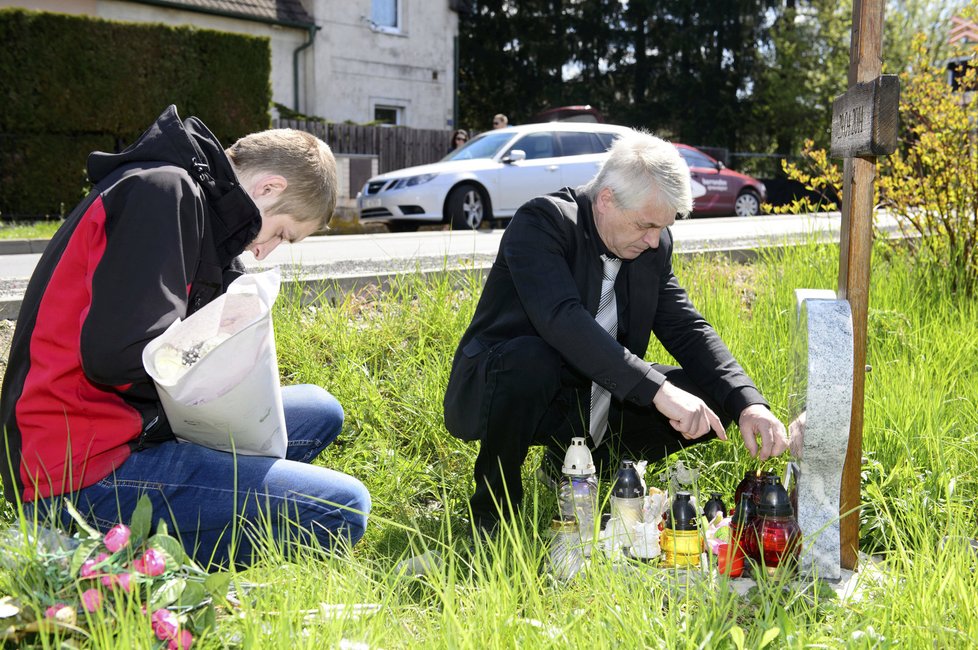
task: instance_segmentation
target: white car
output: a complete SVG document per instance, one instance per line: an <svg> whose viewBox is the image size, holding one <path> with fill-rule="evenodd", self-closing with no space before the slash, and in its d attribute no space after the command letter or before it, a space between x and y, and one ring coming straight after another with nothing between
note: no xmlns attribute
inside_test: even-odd
<svg viewBox="0 0 978 650"><path fill-rule="evenodd" d="M574 187L584 184L594 176L607 156L606 152L616 138L630 131L625 127L607 124L587 123L551 122L510 127L484 132L436 163L393 171L370 178L357 197L357 204L360 221L384 221L392 231L414 230L423 223L450 223L454 229L475 229L489 220L511 218L522 204L537 196L555 191L566 186Z"/></svg>

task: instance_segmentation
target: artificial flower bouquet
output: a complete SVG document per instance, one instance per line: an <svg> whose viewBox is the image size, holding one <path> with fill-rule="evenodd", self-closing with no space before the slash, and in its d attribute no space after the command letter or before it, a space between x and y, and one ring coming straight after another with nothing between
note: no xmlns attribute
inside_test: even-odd
<svg viewBox="0 0 978 650"><path fill-rule="evenodd" d="M188 557L179 541L169 535L164 521L158 524L156 533L151 535L152 507L148 496L142 496L128 525L118 524L103 535L88 525L67 500L65 505L80 530L73 538L46 529L12 528L0 544L0 588L8 594L0 600L0 641L18 641L31 634L42 633L89 637L98 629L98 636L117 633L120 620L145 617L147 634L156 638L156 647L171 650L187 650L193 646L196 637L215 624L215 605L226 601L231 576L224 572L209 574Z"/></svg>

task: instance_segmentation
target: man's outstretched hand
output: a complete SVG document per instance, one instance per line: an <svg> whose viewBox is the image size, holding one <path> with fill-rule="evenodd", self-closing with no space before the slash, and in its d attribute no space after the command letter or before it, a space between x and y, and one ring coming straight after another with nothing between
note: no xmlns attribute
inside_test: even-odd
<svg viewBox="0 0 978 650"><path fill-rule="evenodd" d="M764 406L757 403L746 408L742 411L738 422L745 445L752 456L758 457L762 461L781 454L787 449L788 444L785 426ZM758 448L758 437L760 441L760 448Z"/></svg>
<svg viewBox="0 0 978 650"><path fill-rule="evenodd" d="M690 393L681 389L667 381L662 384L652 401L655 408L669 419L671 426L685 438L690 440L699 438L714 430L719 439L726 440L724 428L719 418L701 399Z"/></svg>

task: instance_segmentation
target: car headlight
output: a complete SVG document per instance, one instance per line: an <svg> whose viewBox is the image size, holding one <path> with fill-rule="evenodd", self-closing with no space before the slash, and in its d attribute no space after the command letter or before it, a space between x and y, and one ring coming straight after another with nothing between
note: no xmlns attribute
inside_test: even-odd
<svg viewBox="0 0 978 650"><path fill-rule="evenodd" d="M399 189L411 187L423 184L428 182L435 178L438 175L435 173L428 173L430 174L425 174L408 177L396 181L389 189Z"/></svg>

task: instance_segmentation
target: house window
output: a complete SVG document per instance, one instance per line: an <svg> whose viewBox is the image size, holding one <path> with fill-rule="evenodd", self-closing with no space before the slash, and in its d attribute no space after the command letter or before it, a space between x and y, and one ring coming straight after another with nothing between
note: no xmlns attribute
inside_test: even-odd
<svg viewBox="0 0 978 650"><path fill-rule="evenodd" d="M379 124L392 125L398 125L402 123L403 115L403 107L384 105L377 104L374 108L374 121Z"/></svg>
<svg viewBox="0 0 978 650"><path fill-rule="evenodd" d="M401 0L372 0L372 12L371 19L373 28L379 31L401 32L400 9L400 4Z"/></svg>

